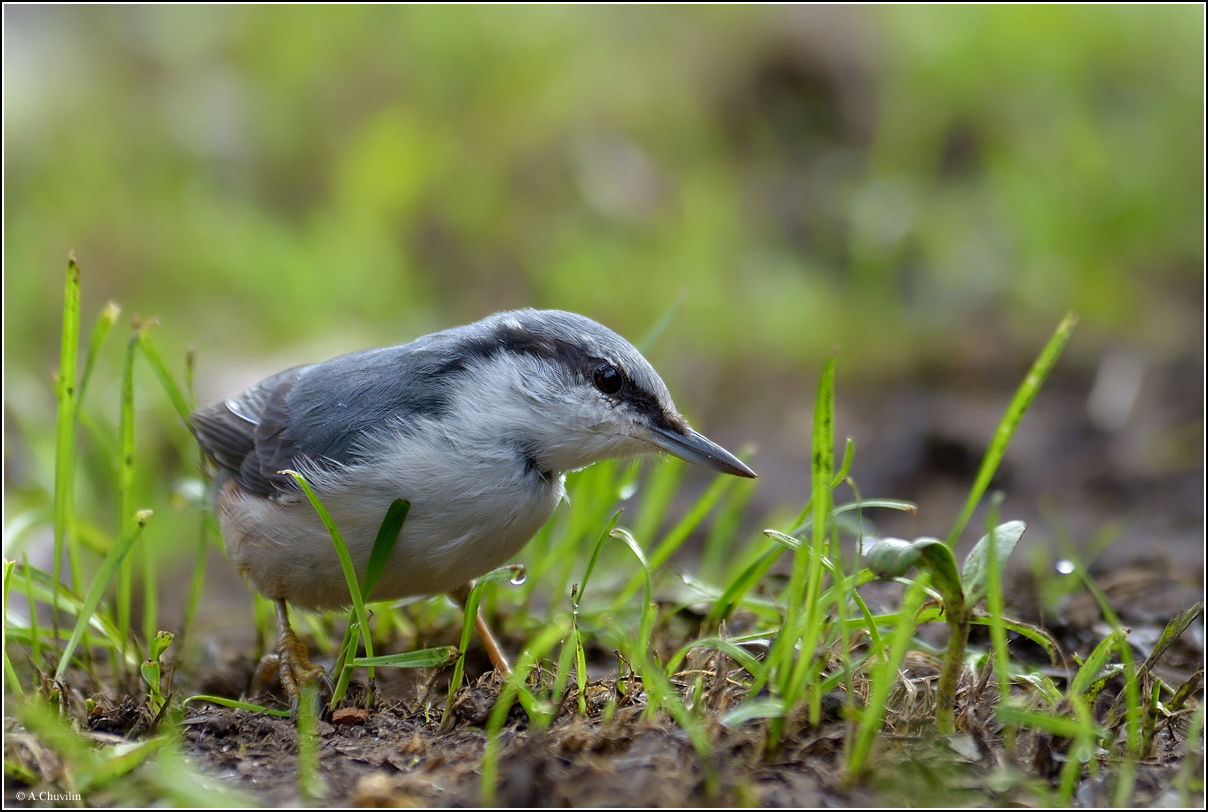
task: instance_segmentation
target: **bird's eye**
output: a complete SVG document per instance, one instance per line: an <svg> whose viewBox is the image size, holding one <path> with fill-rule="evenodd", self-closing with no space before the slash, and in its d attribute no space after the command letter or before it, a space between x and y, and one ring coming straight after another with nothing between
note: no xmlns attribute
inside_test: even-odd
<svg viewBox="0 0 1208 812"><path fill-rule="evenodd" d="M614 395L620 391L624 383L623 375L615 367L610 364L602 364L594 371L594 382L599 391L607 395Z"/></svg>

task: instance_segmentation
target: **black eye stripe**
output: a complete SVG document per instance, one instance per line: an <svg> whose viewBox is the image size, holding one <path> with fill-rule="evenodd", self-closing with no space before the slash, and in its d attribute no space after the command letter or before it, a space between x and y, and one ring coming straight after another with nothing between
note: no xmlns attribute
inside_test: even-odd
<svg viewBox="0 0 1208 812"><path fill-rule="evenodd" d="M606 363L602 363L593 371L593 381L598 390L607 395L614 395L620 392L626 382L622 373L613 365Z"/></svg>

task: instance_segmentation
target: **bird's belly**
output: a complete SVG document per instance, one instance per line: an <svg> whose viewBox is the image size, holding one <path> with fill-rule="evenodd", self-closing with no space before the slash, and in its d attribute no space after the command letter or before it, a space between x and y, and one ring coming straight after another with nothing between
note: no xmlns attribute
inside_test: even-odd
<svg viewBox="0 0 1208 812"><path fill-rule="evenodd" d="M448 592L504 563L517 553L548 520L564 493L560 476L537 487L497 487L475 493L419 493L411 496L412 505L397 542L371 597L374 601ZM335 609L351 604L347 585L330 535L305 497L271 501L241 493L220 500L219 517L227 552L246 582L270 599L284 599L302 608ZM358 578L362 578L380 525L392 500L402 494L367 488L345 497L319 493L347 546ZM232 479L221 487L232 487Z"/></svg>

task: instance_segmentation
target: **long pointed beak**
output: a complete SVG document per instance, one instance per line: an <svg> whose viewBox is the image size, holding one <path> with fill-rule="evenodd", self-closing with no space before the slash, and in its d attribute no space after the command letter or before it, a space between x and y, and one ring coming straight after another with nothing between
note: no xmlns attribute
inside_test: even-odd
<svg viewBox="0 0 1208 812"><path fill-rule="evenodd" d="M660 448L688 462L723 473L754 479L758 475L733 455L695 430L688 428L686 434L681 434L669 428L651 427L648 439Z"/></svg>

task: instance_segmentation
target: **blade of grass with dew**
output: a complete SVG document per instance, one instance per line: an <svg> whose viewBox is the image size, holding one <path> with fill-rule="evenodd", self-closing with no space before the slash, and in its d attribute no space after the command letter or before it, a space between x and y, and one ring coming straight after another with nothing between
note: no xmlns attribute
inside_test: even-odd
<svg viewBox="0 0 1208 812"><path fill-rule="evenodd" d="M476 579L474 585L466 599L463 611L463 626L458 650L458 654L448 692L446 705L441 724L441 729L446 731L452 724L452 711L453 701L464 677L465 657L476 626L477 613L484 587L489 583L506 579L513 580L517 568L513 566L505 566L492 571Z"/></svg>
<svg viewBox="0 0 1208 812"><path fill-rule="evenodd" d="M568 481L568 498L573 509L563 512L564 522L549 533L538 536L546 544L528 547L529 575L522 592L523 603L527 607L532 600L535 591L546 594L566 594L576 568L580 566L582 550L598 536L598 528L617 508L617 503L627 491L632 491L640 469L640 462L624 464L610 459L575 474ZM541 601L549 605L549 612L554 612L557 604Z"/></svg>
<svg viewBox="0 0 1208 812"><path fill-rule="evenodd" d="M872 749L874 738L883 725L886 705L915 630L914 619L925 598L929 577L928 572L921 572L918 579L911 584L903 598L900 619L891 639L888 656L870 673L871 689L860 719L856 737L845 740L847 772L843 784L849 787L856 782L862 774Z"/></svg>
<svg viewBox="0 0 1208 812"><path fill-rule="evenodd" d="M1005 454L1006 449L1021 420L1055 365L1077 322L1077 317L1070 312L1063 319L1052 336L1035 361L1015 395L998 427L979 469L964 508L946 539L947 546L953 547L987 489Z"/></svg>
<svg viewBox="0 0 1208 812"><path fill-rule="evenodd" d="M613 538L619 539L627 545L639 562L644 586L644 597L640 621L638 649L643 652L648 651L655 621L656 608L654 603L651 570L650 564L640 546L629 532L623 528L617 527L609 534Z"/></svg>
<svg viewBox="0 0 1208 812"><path fill-rule="evenodd" d="M72 636L63 652L55 673L55 679L62 679L72 655L82 636L108 585L112 580L124 558L140 535L147 521L152 514L150 510L137 511L135 521L129 524L102 564L88 589Z"/></svg>
<svg viewBox="0 0 1208 812"><path fill-rule="evenodd" d="M73 588L81 589L83 579L77 546L74 536L73 491L75 452L76 400L76 360L78 348L80 299L80 271L73 251L69 253L64 298L59 371L56 387L57 401L55 455L54 524L54 583L61 583L61 568L66 548ZM56 610L51 616L57 639L59 619Z"/></svg>
<svg viewBox="0 0 1208 812"><path fill-rule="evenodd" d="M581 601L604 545L616 528L622 511L616 510L598 537L581 581L572 591L571 639L569 645L574 654L576 680L580 713L586 714L585 694L587 677L586 658L579 622L580 608ZM560 667L555 681L555 692L559 694L565 689L566 670Z"/></svg>

